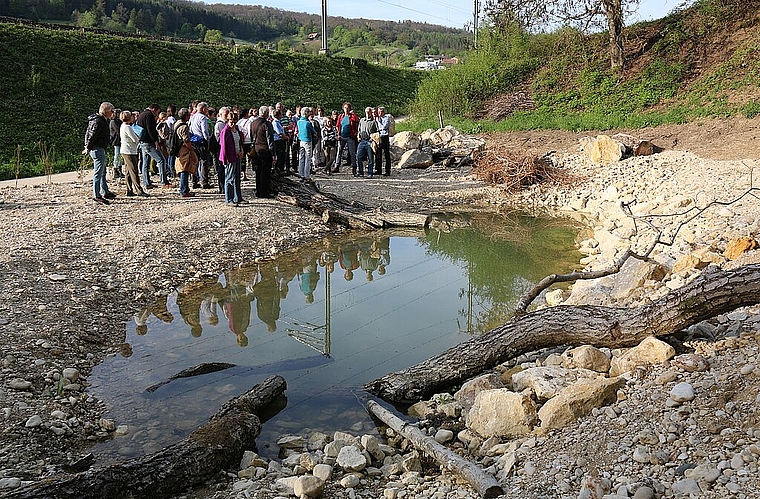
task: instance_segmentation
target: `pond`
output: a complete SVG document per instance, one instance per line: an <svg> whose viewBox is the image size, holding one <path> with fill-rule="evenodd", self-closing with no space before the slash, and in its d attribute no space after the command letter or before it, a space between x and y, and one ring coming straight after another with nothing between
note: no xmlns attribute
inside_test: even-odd
<svg viewBox="0 0 760 499"><path fill-rule="evenodd" d="M577 230L554 220L544 220L515 214L474 213L438 216L427 230L356 233L326 239L286 254L273 261L237 268L212 279L190 283L170 296L161 299L126 324L126 339L120 354L109 357L92 371L89 390L107 406L105 417L113 419L119 428L114 437L93 448L101 463L150 453L176 442L206 422L222 404L272 374L281 374L287 381L287 404L267 421L258 442L260 455L275 458L280 434L343 430L374 433L374 425L363 408L363 384L383 375L421 361L506 321L521 295L547 274L565 272L577 264L579 257L573 243ZM206 369L191 370L202 364Z"/></svg>

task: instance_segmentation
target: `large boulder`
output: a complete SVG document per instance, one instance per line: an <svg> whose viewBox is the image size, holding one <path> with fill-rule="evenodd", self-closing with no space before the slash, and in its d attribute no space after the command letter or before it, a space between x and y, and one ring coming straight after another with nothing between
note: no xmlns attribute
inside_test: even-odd
<svg viewBox="0 0 760 499"><path fill-rule="evenodd" d="M361 471L365 469L368 463L365 456L360 449L352 445L341 447L336 460L337 464L346 471Z"/></svg>
<svg viewBox="0 0 760 499"><path fill-rule="evenodd" d="M674 357L675 353L675 349L670 345L654 337L647 337L640 344L632 348L619 357L613 357L611 361L610 376L618 376L624 373L632 371L639 367L649 366L659 364Z"/></svg>
<svg viewBox="0 0 760 499"><path fill-rule="evenodd" d="M504 385L499 376L490 372L465 382L462 386L454 395L454 399L464 408L468 410L474 403L475 399L480 392L493 389L504 388Z"/></svg>
<svg viewBox="0 0 760 499"><path fill-rule="evenodd" d="M756 240L750 237L740 237L729 242L723 254L727 260L735 260L744 253L756 249L760 247L760 243Z"/></svg>
<svg viewBox="0 0 760 499"><path fill-rule="evenodd" d="M601 373L608 373L610 366L610 360L604 352L597 348L589 345L584 345L579 347L569 350L562 354L562 366L569 369L581 368Z"/></svg>
<svg viewBox="0 0 760 499"><path fill-rule="evenodd" d="M408 150L401 158L398 165L399 168L414 168L423 169L429 167L434 163L433 158L431 153L413 149L415 150Z"/></svg>
<svg viewBox="0 0 760 499"><path fill-rule="evenodd" d="M625 151L625 146L606 135L599 135L591 145L590 150L587 154L589 158L592 162L600 164L608 164L616 162L622 158Z"/></svg>
<svg viewBox="0 0 760 499"><path fill-rule="evenodd" d="M306 476L299 476L293 484L293 492L296 497L304 497L317 498L323 495L325 482L317 477L308 475Z"/></svg>
<svg viewBox="0 0 760 499"><path fill-rule="evenodd" d="M537 422L536 411L536 406L528 394L515 393L506 389L484 390L476 396L473 406L467 414L466 421L467 427L484 437L499 436L508 436L515 437L529 433Z"/></svg>
<svg viewBox="0 0 760 499"><path fill-rule="evenodd" d="M429 130L423 133L421 137L423 142L427 142L436 147L443 147L448 145L459 133L453 126L446 126L445 128L436 130Z"/></svg>
<svg viewBox="0 0 760 499"><path fill-rule="evenodd" d="M547 400L555 396L565 388L583 378L595 378L599 376L599 373L584 369L568 369L560 367L532 367L512 375L512 387L514 391L521 392L527 389L531 390L535 395L538 400Z"/></svg>
<svg viewBox="0 0 760 499"><path fill-rule="evenodd" d="M615 402L617 398L617 390L625 385L625 380L621 378L607 378L600 377L592 379L582 379L564 389L556 396L545 403L538 412L542 430L561 428L581 417L588 414L595 408Z"/></svg>
<svg viewBox="0 0 760 499"><path fill-rule="evenodd" d="M614 277L614 282L611 293L612 298L616 300L622 300L630 296L633 292L641 287L646 280L661 281L665 276L668 270L658 263L652 263L633 258L629 258L624 264L620 270Z"/></svg>
<svg viewBox="0 0 760 499"><path fill-rule="evenodd" d="M418 149L421 144L421 140L419 135L414 132L410 131L403 131L395 134L390 140L391 146L395 146L400 148L404 150L409 150Z"/></svg>

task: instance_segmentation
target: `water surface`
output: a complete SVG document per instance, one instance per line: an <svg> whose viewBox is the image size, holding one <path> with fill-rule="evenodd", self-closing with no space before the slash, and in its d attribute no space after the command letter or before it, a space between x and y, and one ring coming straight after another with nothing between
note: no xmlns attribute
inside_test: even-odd
<svg viewBox="0 0 760 499"><path fill-rule="evenodd" d="M92 371L90 391L108 406L107 415L127 432L96 446L94 451L102 461L150 453L179 440L204 423L224 403L273 373L287 378L287 405L267 422L258 440L260 453L271 458L278 452L274 443L280 434L336 430L373 431L373 423L363 410L363 384L389 372L410 366L504 322L522 294L546 274L569 271L580 258L572 242L577 231L551 220L489 214L440 216L429 230L363 233L331 238L286 254L275 261L233 269L215 278L189 284L142 312L126 325L126 339L121 355L112 356ZM204 363L219 363L216 371L176 378L177 374Z"/></svg>

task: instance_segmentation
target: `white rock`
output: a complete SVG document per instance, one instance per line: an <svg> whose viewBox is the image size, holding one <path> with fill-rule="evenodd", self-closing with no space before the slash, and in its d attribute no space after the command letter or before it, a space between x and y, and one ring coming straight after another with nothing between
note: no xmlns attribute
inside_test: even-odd
<svg viewBox="0 0 760 499"><path fill-rule="evenodd" d="M42 418L38 415L34 415L27 419L25 426L27 428L34 428L39 427L42 423Z"/></svg>
<svg viewBox="0 0 760 499"><path fill-rule="evenodd" d="M439 429L436 433L434 439L439 443L443 444L453 440L454 436L453 432L449 430L443 429Z"/></svg>
<svg viewBox="0 0 760 499"><path fill-rule="evenodd" d="M530 397L525 394L514 393L506 389L494 389L478 393L473 406L468 413L466 419L466 426L484 437L495 436L519 436L530 432L537 421L535 404Z"/></svg>
<svg viewBox="0 0 760 499"><path fill-rule="evenodd" d="M346 471L361 471L366 468L367 464L368 464L365 456L359 449L353 446L346 446L341 448L337 457L337 464Z"/></svg>
<svg viewBox="0 0 760 499"><path fill-rule="evenodd" d="M347 474L349 475L344 476L340 481L341 486L347 489L355 488L361 483L358 477L352 474Z"/></svg>
<svg viewBox="0 0 760 499"><path fill-rule="evenodd" d="M312 471L312 474L326 482L332 477L333 467L327 464L317 464Z"/></svg>
<svg viewBox="0 0 760 499"><path fill-rule="evenodd" d="M293 485L293 491L296 496L300 497L307 496L312 498L321 497L323 493L325 482L318 477L306 475L308 476L299 476L295 481Z"/></svg>
<svg viewBox="0 0 760 499"><path fill-rule="evenodd" d="M671 390L669 394L671 398L675 401L679 403L687 402L692 400L696 397L692 385L686 382L682 382L675 385Z"/></svg>
<svg viewBox="0 0 760 499"><path fill-rule="evenodd" d="M77 381L80 375L80 373L78 369L74 368L67 368L63 370L63 377L68 380L72 382L72 383Z"/></svg>

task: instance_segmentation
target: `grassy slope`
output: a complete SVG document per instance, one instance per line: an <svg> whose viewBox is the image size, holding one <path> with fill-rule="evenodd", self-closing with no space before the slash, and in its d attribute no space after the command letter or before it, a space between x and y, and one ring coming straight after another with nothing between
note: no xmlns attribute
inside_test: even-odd
<svg viewBox="0 0 760 499"><path fill-rule="evenodd" d="M370 105L384 105L397 114L405 112L408 102L414 94L421 76L416 72L384 68L349 59L287 54L243 48L235 55L230 48L194 46L40 28L0 23L0 68L0 87L5 92L0 102L0 179L14 178L16 169L14 159L17 144L21 146L21 176L40 174L38 140L53 148L56 160L55 171L75 170L79 164L87 115L96 111L101 101L111 101L117 108L142 110L153 101L165 106L172 103L180 107L195 99L204 99L214 106L231 105L252 106L283 101L287 106L320 104L326 107L339 109L343 100L350 100L357 109Z"/></svg>
<svg viewBox="0 0 760 499"><path fill-rule="evenodd" d="M750 117L760 113L760 14L752 3L735 3L712 0L698 0L693 7L656 21L636 24L626 29L626 69L620 74L609 71L605 33L586 37L570 29L533 36L517 33L500 34L484 53L472 56L460 67L422 83L414 107L419 117L407 126L420 127L435 125L437 109L443 110L447 122L467 131L530 129L567 129L571 130L629 128L690 121L703 116L725 116L740 114ZM509 107L510 96L517 91L525 92L535 103L535 110L527 112L498 112L500 107ZM460 96L453 98L458 88Z"/></svg>

